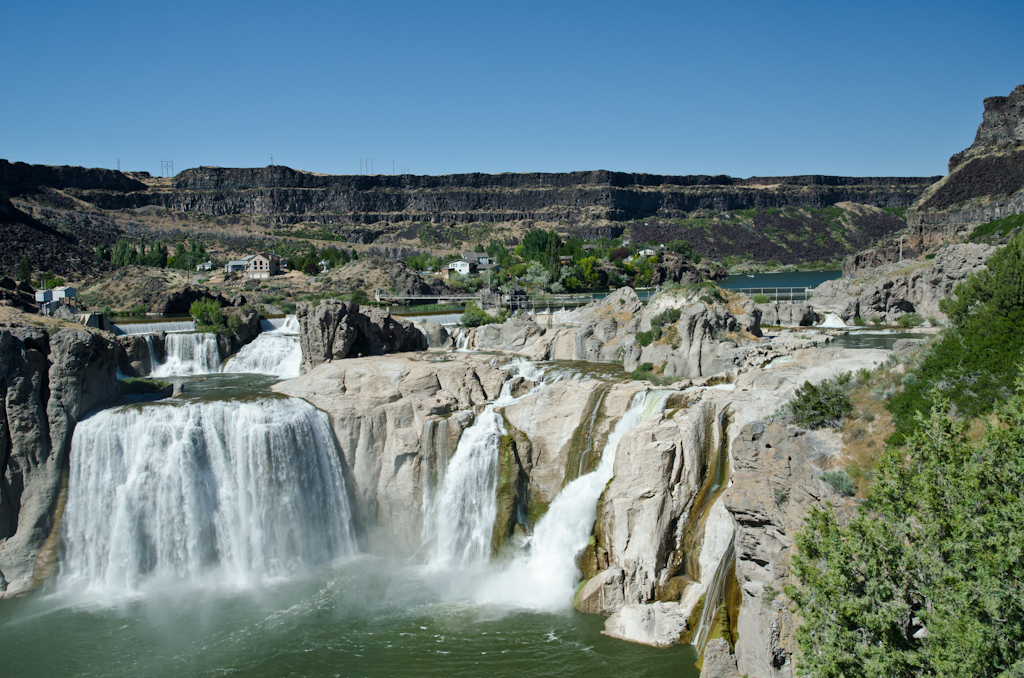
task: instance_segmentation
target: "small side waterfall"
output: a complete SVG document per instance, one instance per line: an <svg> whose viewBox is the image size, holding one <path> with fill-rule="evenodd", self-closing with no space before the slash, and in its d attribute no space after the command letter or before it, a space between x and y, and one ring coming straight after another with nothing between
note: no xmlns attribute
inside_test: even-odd
<svg viewBox="0 0 1024 678"><path fill-rule="evenodd" d="M263 332L243 348L224 365L223 371L229 373L253 373L266 374L283 378L294 378L299 376L302 358L301 347L299 339L299 327L295 316L288 316L284 319L272 319L276 321L281 320L276 326L270 325L273 329ZM260 323L270 323L271 321L264 320Z"/></svg>
<svg viewBox="0 0 1024 678"><path fill-rule="evenodd" d="M261 332L282 332L296 335L300 333L300 328L296 315L287 315L283 317L271 318L264 318L260 319Z"/></svg>
<svg viewBox="0 0 1024 678"><path fill-rule="evenodd" d="M165 349L165 360L161 363L155 364L151 376L156 377L193 375L215 373L221 371L221 360L215 334L210 333L177 333L166 335L164 343Z"/></svg>
<svg viewBox="0 0 1024 678"><path fill-rule="evenodd" d="M567 484L557 496L537 525L530 543L530 552L516 559L502 572L494 577L479 594L484 601L543 609L559 609L570 605L577 576L576 556L587 543L595 522L597 501L614 472L614 462L619 443L626 433L651 415L664 409L670 391L647 391L636 395L630 407L610 433L597 469Z"/></svg>
<svg viewBox="0 0 1024 678"><path fill-rule="evenodd" d="M499 399L485 407L471 426L464 431L446 470L439 472L444 481L438 483L437 495L425 509L424 542L433 542L428 561L433 566L464 566L486 562L490 557L493 527L497 511L496 498L498 451L501 437L506 433L502 416L494 412L495 407L509 404L516 400L509 394L509 382L505 382Z"/></svg>
<svg viewBox="0 0 1024 678"><path fill-rule="evenodd" d="M121 592L137 588L147 578L193 580L207 574L237 585L285 575L356 551L341 464L327 416L300 399L264 398L250 401L167 402L107 409L84 420L75 429L70 456L69 494L63 526L66 549L61 576L64 583Z"/></svg>
<svg viewBox="0 0 1024 678"><path fill-rule="evenodd" d="M703 653L708 637L713 627L715 618L720 608L725 602L726 581L730 570L735 564L735 541L730 541L728 547L716 569L711 584L705 594L701 615L692 639L692 643L697 649L698 653Z"/></svg>

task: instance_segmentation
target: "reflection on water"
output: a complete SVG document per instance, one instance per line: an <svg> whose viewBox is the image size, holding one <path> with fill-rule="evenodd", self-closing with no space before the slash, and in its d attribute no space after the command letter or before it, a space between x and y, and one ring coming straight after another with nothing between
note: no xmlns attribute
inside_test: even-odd
<svg viewBox="0 0 1024 678"><path fill-rule="evenodd" d="M844 348L857 349L883 349L890 350L899 339L908 339L924 341L935 335L930 334L890 330L856 330L834 337L832 345Z"/></svg>

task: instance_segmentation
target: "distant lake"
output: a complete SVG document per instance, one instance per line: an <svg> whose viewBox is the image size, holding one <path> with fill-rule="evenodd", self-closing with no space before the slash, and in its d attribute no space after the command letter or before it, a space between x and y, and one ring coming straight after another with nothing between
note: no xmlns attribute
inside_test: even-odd
<svg viewBox="0 0 1024 678"><path fill-rule="evenodd" d="M801 287L813 288L828 280L837 279L842 276L842 270L827 270L823 271L806 271L753 274L752 276L745 274L730 275L724 280L717 282L720 286L727 289L746 288L778 288Z"/></svg>

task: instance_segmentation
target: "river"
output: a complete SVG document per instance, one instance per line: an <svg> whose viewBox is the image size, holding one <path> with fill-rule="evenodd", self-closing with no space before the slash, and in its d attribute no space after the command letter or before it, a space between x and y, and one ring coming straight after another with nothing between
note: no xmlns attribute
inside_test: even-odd
<svg viewBox="0 0 1024 678"><path fill-rule="evenodd" d="M693 646L656 649L602 636L604 618L576 612L572 607L573 575L553 589L557 595L538 606L511 567L482 558L421 563L380 559L359 553L352 536L347 494L326 415L304 402L267 391L291 359L291 348L273 349L268 331L264 356L244 363L258 365L264 374L229 373L197 351L182 352L174 379L184 383L186 396L158 402L131 400L88 417L77 427L70 456L70 487L64 519L61 572L44 593L0 603L0 638L5 678L49 676L484 676L697 676ZM553 380L586 374L622 378L620 365L543 364ZM573 568L572 552L560 569ZM593 515L580 533L585 542ZM600 491L604 476L593 483Z"/></svg>

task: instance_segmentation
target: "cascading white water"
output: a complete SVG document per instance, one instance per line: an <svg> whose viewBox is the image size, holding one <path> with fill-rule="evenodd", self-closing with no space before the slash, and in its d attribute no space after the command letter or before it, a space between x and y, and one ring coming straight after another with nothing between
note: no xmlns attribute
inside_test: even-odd
<svg viewBox="0 0 1024 678"><path fill-rule="evenodd" d="M296 315L287 315L282 318L264 318L260 319L261 332L282 332L292 334L299 334L300 328Z"/></svg>
<svg viewBox="0 0 1024 678"><path fill-rule="evenodd" d="M223 371L227 373L253 373L266 374L283 378L294 378L299 376L302 358L301 347L299 339L299 327L295 316L288 316L272 331L265 331L244 347L224 365Z"/></svg>
<svg viewBox="0 0 1024 678"><path fill-rule="evenodd" d="M147 322L137 322L117 323L113 324L113 330L116 335L136 335L153 334L159 332L177 333L182 332L193 332L197 329L195 322L191 320L181 320L177 321Z"/></svg>
<svg viewBox="0 0 1024 678"><path fill-rule="evenodd" d="M485 407L471 426L464 431L439 484L436 497L426 506L423 535L424 543L431 544L428 561L434 567L464 566L486 562L490 555L493 525L496 515L496 492L499 440L506 433L502 416L494 412L495 407L510 404L516 400L509 394L509 382L505 383L498 399Z"/></svg>
<svg viewBox="0 0 1024 678"><path fill-rule="evenodd" d="M151 376L156 377L196 375L214 373L221 371L221 361L215 334L209 333L178 333L166 335L164 342L165 360L161 363L155 364Z"/></svg>
<svg viewBox="0 0 1024 678"><path fill-rule="evenodd" d="M623 436L650 415L663 410L670 393L666 391L647 391L636 395L629 408L610 433L598 467L591 473L581 476L564 487L551 504L547 512L536 525L528 553L515 559L506 569L489 579L476 594L479 601L537 609L560 609L571 605L574 586L579 573L576 564L576 556L587 543L596 519L596 504L607 483L613 476L616 451Z"/></svg>
<svg viewBox="0 0 1024 678"><path fill-rule="evenodd" d="M118 591L134 589L148 577L187 580L209 574L234 584L253 583L263 578L280 576L354 553L355 545L341 464L327 416L300 399L264 398L250 401L167 402L107 409L82 421L75 429L70 456L69 494L63 523L65 550L61 576L63 584Z"/></svg>
<svg viewBox="0 0 1024 678"><path fill-rule="evenodd" d="M468 350L468 346L469 334L467 329L461 333L456 339L456 349L459 351L464 351Z"/></svg>
<svg viewBox="0 0 1024 678"><path fill-rule="evenodd" d="M845 321L838 315L828 311L825 315L824 320L816 327L829 328L843 328L847 327Z"/></svg>

